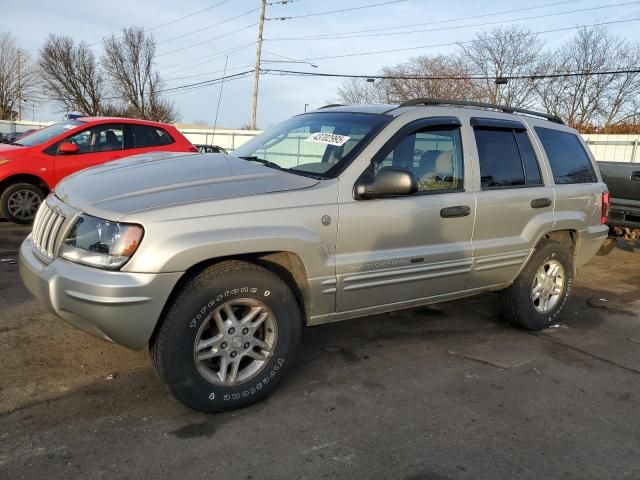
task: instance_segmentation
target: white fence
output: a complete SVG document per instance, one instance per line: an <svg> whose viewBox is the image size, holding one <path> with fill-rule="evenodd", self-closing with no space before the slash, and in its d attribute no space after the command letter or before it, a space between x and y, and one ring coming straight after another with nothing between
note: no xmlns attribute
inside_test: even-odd
<svg viewBox="0 0 640 480"><path fill-rule="evenodd" d="M230 152L257 135L262 132L258 130L240 130L218 129L214 130L204 128L200 129L184 128L178 127L178 129L188 140L194 144L215 145L222 147Z"/></svg>
<svg viewBox="0 0 640 480"><path fill-rule="evenodd" d="M589 146L595 157L599 161L640 162L640 153L638 149L640 145L640 135L616 135L586 134L582 136ZM216 129L215 134L212 128L184 128L178 128L193 144L217 145L231 151L238 147L261 132L257 130L246 130ZM55 122L31 122L27 121L13 122L0 120L0 133L6 133L14 131L20 132L35 128L42 128Z"/></svg>
<svg viewBox="0 0 640 480"><path fill-rule="evenodd" d="M640 135L613 135L591 134L584 134L583 137L593 153L594 157L599 161L611 161L636 163L640 163L640 152L638 152L638 147L640 143Z"/></svg>

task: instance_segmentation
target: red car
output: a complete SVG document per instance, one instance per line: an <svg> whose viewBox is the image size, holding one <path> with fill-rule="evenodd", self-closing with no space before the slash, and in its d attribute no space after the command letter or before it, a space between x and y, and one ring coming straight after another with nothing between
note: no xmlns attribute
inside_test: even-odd
<svg viewBox="0 0 640 480"><path fill-rule="evenodd" d="M124 118L85 117L54 124L24 136L9 144L0 144L0 212L7 220L17 223L31 223L41 202L60 180L76 171L127 156L156 151L181 152L198 152L196 148L172 125Z"/></svg>

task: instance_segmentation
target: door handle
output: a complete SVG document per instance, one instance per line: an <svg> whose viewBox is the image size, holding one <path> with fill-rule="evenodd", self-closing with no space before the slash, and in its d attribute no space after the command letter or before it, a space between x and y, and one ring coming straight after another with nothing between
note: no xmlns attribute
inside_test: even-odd
<svg viewBox="0 0 640 480"><path fill-rule="evenodd" d="M631 176L631 180L634 181L640 181L640 171L634 171L636 172L632 172Z"/></svg>
<svg viewBox="0 0 640 480"><path fill-rule="evenodd" d="M441 209L440 214L441 218L451 218L468 216L470 214L471 210L469 206L451 206L453 207L448 207Z"/></svg>
<svg viewBox="0 0 640 480"><path fill-rule="evenodd" d="M544 208L548 207L552 205L552 200L549 198L538 198L531 201L531 207L534 208Z"/></svg>

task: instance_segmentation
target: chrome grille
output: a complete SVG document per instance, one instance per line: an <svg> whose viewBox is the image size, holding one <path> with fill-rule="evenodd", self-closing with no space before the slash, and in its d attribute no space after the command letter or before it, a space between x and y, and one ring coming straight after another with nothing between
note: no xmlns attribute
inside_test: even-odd
<svg viewBox="0 0 640 480"><path fill-rule="evenodd" d="M59 234L65 218L57 209L52 208L47 201L43 202L36 215L33 226L32 237L33 247L40 255L49 260L53 260Z"/></svg>

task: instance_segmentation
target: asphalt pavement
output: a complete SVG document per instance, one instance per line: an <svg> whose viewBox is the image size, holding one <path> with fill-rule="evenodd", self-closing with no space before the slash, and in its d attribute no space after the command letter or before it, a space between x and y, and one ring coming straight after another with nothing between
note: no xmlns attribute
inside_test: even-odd
<svg viewBox="0 0 640 480"><path fill-rule="evenodd" d="M138 478L285 479L395 479L418 480L487 479L640 479L640 251L622 244L608 256L594 258L579 273L561 325L541 333L531 333L506 325L498 314L495 294L306 329L296 363L281 386L268 399L240 411L211 415L192 412L173 399L151 370L147 353L130 351L94 338L71 327L41 307L22 286L18 276L17 247L29 229L2 222L0 226L0 479Z"/></svg>

